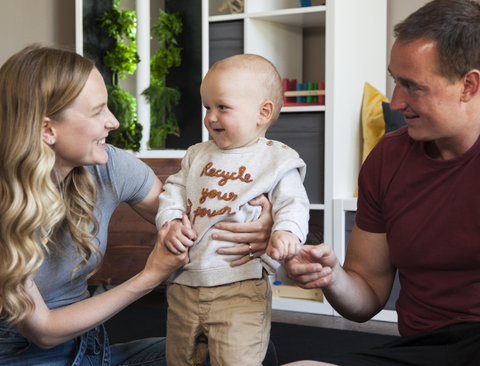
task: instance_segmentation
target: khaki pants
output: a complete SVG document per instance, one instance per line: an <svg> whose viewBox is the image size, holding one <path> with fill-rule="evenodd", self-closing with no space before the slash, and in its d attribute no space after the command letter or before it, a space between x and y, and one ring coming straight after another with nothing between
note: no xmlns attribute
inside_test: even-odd
<svg viewBox="0 0 480 366"><path fill-rule="evenodd" d="M254 280L248 280L222 286L208 288L204 287L196 288L174 284L168 284L167 297L169 306L168 310L166 354L168 366L187 365L205 365L206 355L210 353L210 361L212 366L261 366L267 350L270 335L271 317L271 289L268 277L265 273L262 279Z"/></svg>

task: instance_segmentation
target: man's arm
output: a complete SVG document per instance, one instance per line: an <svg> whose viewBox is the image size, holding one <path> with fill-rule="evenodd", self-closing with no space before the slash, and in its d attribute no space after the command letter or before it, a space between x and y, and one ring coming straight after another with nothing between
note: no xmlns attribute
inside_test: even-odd
<svg viewBox="0 0 480 366"><path fill-rule="evenodd" d="M349 240L345 262L342 268L332 248L324 243L314 247L307 245L302 247L300 255L287 262L287 269L297 285L306 288L312 288L321 287L330 304L344 317L353 321L362 322L370 319L382 309L387 302L393 283L396 269L390 262L388 243L385 234L371 233L362 230L355 225L353 229Z"/></svg>

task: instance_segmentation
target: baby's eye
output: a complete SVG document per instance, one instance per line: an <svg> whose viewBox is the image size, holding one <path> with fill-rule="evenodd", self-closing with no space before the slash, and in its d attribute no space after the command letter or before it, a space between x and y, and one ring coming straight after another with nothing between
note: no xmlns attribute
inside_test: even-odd
<svg viewBox="0 0 480 366"><path fill-rule="evenodd" d="M209 106L205 106L204 107L206 110L210 110L210 107Z"/></svg>
<svg viewBox="0 0 480 366"><path fill-rule="evenodd" d="M220 105L219 108L221 110L227 109L227 107L223 105Z"/></svg>

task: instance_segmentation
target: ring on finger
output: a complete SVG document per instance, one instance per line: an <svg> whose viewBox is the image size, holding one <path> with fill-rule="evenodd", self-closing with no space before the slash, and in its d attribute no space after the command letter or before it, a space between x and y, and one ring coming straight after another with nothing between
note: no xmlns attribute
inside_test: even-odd
<svg viewBox="0 0 480 366"><path fill-rule="evenodd" d="M251 260L254 259L254 256L252 252L252 248L250 243L248 244L249 252L249 257Z"/></svg>

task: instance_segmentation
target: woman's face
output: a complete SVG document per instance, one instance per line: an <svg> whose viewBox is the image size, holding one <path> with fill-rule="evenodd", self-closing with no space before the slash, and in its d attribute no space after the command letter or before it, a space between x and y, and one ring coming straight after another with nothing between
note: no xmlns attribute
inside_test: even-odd
<svg viewBox="0 0 480 366"><path fill-rule="evenodd" d="M108 96L104 81L98 70L94 67L82 91L75 101L62 113L62 121L50 121L54 131L54 142L51 146L56 154L56 166L63 179L74 167L106 164L108 158L105 140L110 131L118 128L119 123L115 117L109 110L107 106ZM48 125L48 117L45 121Z"/></svg>

